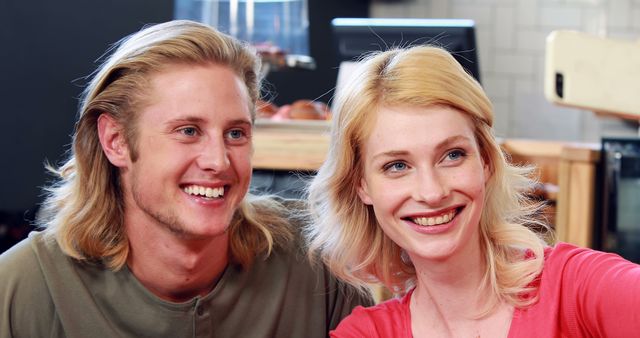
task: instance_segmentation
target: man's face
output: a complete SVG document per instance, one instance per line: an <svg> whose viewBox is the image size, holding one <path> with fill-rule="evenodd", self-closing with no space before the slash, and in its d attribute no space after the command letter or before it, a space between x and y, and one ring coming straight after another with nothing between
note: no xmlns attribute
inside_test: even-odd
<svg viewBox="0 0 640 338"><path fill-rule="evenodd" d="M136 131L138 158L121 168L123 189L125 196L125 224L129 227L141 226L166 230L186 239L204 239L223 235L248 189L252 172L251 161L252 148L251 139L252 126L246 89L242 81L232 70L225 66L211 64L203 66L185 65L174 65L151 77L147 102L138 113Z"/></svg>

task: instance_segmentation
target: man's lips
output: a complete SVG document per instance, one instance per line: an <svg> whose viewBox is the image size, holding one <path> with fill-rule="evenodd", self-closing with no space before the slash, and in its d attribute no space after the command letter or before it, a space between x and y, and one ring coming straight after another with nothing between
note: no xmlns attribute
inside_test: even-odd
<svg viewBox="0 0 640 338"><path fill-rule="evenodd" d="M229 188L226 186L209 187L193 184L182 186L182 190L186 193L193 196L208 198L219 198L223 197L225 192Z"/></svg>

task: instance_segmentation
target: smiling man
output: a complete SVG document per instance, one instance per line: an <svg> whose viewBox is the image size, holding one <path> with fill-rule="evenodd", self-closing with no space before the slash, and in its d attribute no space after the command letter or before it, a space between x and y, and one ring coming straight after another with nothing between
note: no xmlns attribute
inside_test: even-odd
<svg viewBox="0 0 640 338"><path fill-rule="evenodd" d="M34 233L0 257L0 337L323 337L357 304L370 304L369 298L338 282L322 268L309 266L291 215L299 213L297 204L247 194L251 178L252 132L255 103L259 94L259 61L247 46L204 25L188 21L174 21L146 28L121 41L117 48L99 69L85 91L69 160L54 171L60 181L49 188L39 221L46 230Z"/></svg>

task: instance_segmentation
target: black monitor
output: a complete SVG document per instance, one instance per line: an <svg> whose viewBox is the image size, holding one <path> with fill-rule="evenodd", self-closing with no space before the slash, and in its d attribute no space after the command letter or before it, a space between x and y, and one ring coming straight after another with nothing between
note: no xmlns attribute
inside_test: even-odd
<svg viewBox="0 0 640 338"><path fill-rule="evenodd" d="M392 47L404 47L423 44L429 44L442 47L449 51L464 68L480 82L479 63L475 35L475 24L473 20L459 19L418 19L360 18L334 18L331 24L336 45L338 61L353 61L366 52L386 50Z"/></svg>

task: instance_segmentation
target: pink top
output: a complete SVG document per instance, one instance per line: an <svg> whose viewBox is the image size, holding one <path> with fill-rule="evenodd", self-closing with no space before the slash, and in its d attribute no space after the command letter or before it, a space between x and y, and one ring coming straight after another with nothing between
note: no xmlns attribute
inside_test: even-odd
<svg viewBox="0 0 640 338"><path fill-rule="evenodd" d="M539 287L539 301L526 309L515 309L508 337L640 337L640 265L629 262L617 255L578 247L564 243L559 243L552 249L548 249ZM412 337L409 305L412 290L403 297L389 300L370 308L356 307L351 314L342 321L336 329L330 333L330 337Z"/></svg>

